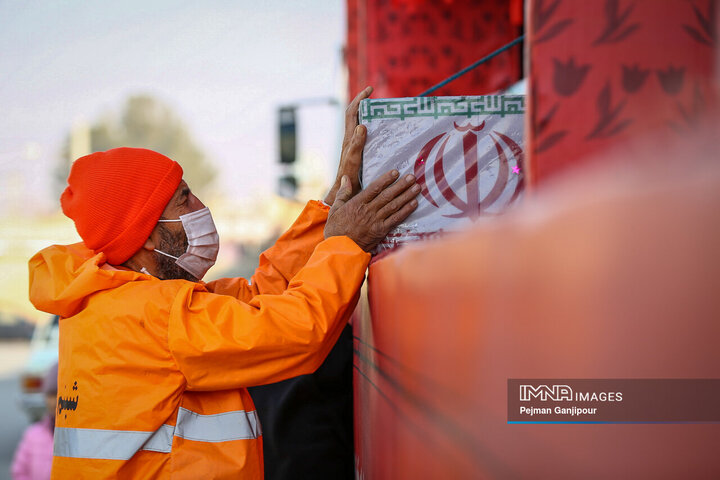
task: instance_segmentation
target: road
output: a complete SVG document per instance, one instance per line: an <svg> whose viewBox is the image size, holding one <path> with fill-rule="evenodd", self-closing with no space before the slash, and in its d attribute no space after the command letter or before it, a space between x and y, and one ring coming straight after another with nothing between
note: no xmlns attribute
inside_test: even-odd
<svg viewBox="0 0 720 480"><path fill-rule="evenodd" d="M0 341L0 480L10 480L10 466L15 449L24 430L29 424L27 418L19 407L18 403L19 389L19 374L29 352L29 344L24 342L6 342Z"/></svg>

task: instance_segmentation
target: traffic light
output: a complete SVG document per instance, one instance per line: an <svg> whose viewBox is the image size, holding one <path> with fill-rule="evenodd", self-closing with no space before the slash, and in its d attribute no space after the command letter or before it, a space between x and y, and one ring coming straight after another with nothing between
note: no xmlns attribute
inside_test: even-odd
<svg viewBox="0 0 720 480"><path fill-rule="evenodd" d="M282 197L291 199L295 197L297 190L298 185L296 177L292 174L287 174L279 177L278 182L278 194Z"/></svg>
<svg viewBox="0 0 720 480"><path fill-rule="evenodd" d="M280 164L293 164L296 159L296 130L295 107L281 107L279 110L279 116Z"/></svg>

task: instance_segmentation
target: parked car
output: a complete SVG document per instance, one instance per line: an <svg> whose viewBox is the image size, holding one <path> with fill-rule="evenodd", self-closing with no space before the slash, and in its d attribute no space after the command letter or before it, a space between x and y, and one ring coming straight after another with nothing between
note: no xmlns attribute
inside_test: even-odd
<svg viewBox="0 0 720 480"><path fill-rule="evenodd" d="M28 321L24 318L19 316L0 312L0 340L30 340L35 327L35 324Z"/></svg>
<svg viewBox="0 0 720 480"><path fill-rule="evenodd" d="M20 378L21 386L20 404L22 408L32 421L37 421L42 417L46 409L44 395L42 389L42 382L49 368L58 361L59 335L59 316L53 316L48 322L37 324L33 333L30 344L30 354Z"/></svg>

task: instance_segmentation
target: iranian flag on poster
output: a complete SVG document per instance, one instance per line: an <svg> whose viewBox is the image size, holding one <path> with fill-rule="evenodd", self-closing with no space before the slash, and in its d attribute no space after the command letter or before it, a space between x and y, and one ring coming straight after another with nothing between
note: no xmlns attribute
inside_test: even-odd
<svg viewBox="0 0 720 480"><path fill-rule="evenodd" d="M386 171L395 168L402 174L415 174L421 187L418 209L385 238L375 253L412 241L435 236L447 231L458 230L500 213L519 197L523 184L523 128L526 98L520 94L464 97L430 97L364 100L360 107L360 123L367 127L368 132L363 161L362 184L366 186Z"/></svg>

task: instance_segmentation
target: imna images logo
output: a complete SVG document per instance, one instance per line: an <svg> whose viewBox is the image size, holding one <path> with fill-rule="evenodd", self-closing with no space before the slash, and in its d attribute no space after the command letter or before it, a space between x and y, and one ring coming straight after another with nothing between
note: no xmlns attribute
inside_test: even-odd
<svg viewBox="0 0 720 480"><path fill-rule="evenodd" d="M530 401L533 399L537 399L541 401L573 401L573 391L571 387L567 385L537 385L537 386L522 384L519 389L520 393L520 401Z"/></svg>
<svg viewBox="0 0 720 480"><path fill-rule="evenodd" d="M720 378L706 379L685 378L677 379L644 379L640 378L624 379L602 378L546 378L508 378L507 383L507 401L508 423L517 424L579 423L583 424L594 423L601 424L616 423L620 424L637 423L720 423Z"/></svg>

